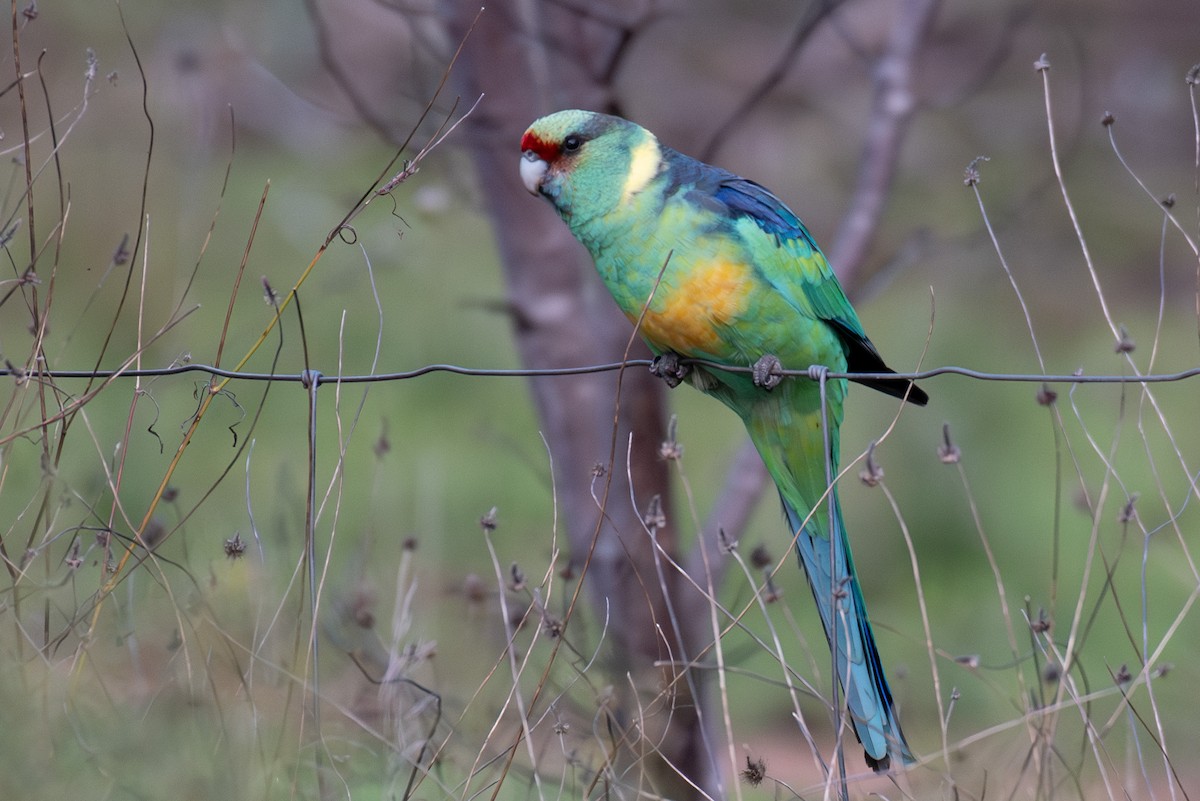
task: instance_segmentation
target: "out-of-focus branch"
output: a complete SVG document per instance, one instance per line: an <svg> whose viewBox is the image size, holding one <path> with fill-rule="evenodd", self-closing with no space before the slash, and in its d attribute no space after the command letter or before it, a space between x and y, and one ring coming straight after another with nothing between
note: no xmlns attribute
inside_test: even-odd
<svg viewBox="0 0 1200 801"><path fill-rule="evenodd" d="M319 53L323 64L337 85L345 95L357 115L387 141L397 141L397 132L387 119L378 112L370 101L359 89L359 83L355 76L349 73L338 59L333 47L328 23L323 15L318 0L305 0L305 6L314 28Z"/></svg>
<svg viewBox="0 0 1200 801"><path fill-rule="evenodd" d="M928 32L939 4L939 0L902 0L886 49L875 65L873 102L856 183L847 211L829 253L831 262L844 285L849 288L855 285L878 230L880 220L893 183L901 149L912 118L918 107L913 88L913 74L920 47Z"/></svg>
<svg viewBox="0 0 1200 801"><path fill-rule="evenodd" d="M736 126L749 118L750 112L770 94L786 76L803 49L805 43L821 22L833 12L844 0L820 0L805 5L800 19L781 56L767 73L714 131L706 143L698 152L698 157L704 161L713 161L721 146Z"/></svg>

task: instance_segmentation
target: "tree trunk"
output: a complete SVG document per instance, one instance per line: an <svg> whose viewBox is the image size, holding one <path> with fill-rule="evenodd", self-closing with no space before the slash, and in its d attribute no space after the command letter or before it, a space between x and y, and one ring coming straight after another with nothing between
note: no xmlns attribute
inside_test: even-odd
<svg viewBox="0 0 1200 801"><path fill-rule="evenodd" d="M680 599L681 577L669 566L657 575L653 542L630 499L630 479L642 512L655 494L671 510L668 465L656 455L664 435L664 386L643 368L629 368L621 379L620 407L612 465L617 373L531 379L535 402L554 461L558 497L571 550L571 564L577 576L588 559L584 591L597 619L607 622L607 666L618 700L613 722L625 737L614 767L623 782L675 799L719 794L719 773L705 745L697 698L691 697L700 679L682 680L672 666L695 652L688 633L674 629L667 599L692 622L682 604L704 601L697 592ZM468 40L452 76L468 103L483 92L485 99L463 125L504 265L510 310L521 359L527 367L552 368L615 361L624 355L632 330L602 286L589 258L548 204L528 195L518 177L520 135L536 117L565 106L614 111L604 65L613 63L629 32L588 19L557 3L489 4ZM451 41L460 42L476 16L478 4L448 1L442 11ZM657 541L669 553L676 551L671 525L656 530ZM596 504L609 477L612 481L603 513ZM523 9L536 11L536 25L520 17ZM639 341L631 355L644 358L649 353ZM597 464L612 470L611 476L594 477ZM628 466L624 457L631 434L633 447Z"/></svg>

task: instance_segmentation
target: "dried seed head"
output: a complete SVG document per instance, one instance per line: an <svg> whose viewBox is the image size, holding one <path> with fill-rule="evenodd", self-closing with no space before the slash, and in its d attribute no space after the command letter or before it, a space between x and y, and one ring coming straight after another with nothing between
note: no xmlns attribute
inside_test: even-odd
<svg viewBox="0 0 1200 801"><path fill-rule="evenodd" d="M767 547L763 544L759 544L751 551L750 558L751 565L758 569L764 569L770 567L774 561Z"/></svg>
<svg viewBox="0 0 1200 801"><path fill-rule="evenodd" d="M960 461L961 453L959 449L952 440L950 433L950 426L948 422L943 424L943 441L938 447L937 452L939 459L945 464L956 464Z"/></svg>
<svg viewBox="0 0 1200 801"><path fill-rule="evenodd" d="M1119 325L1119 335L1116 343L1114 349L1116 353L1130 353L1134 351L1136 346L1130 334L1124 325Z"/></svg>
<svg viewBox="0 0 1200 801"><path fill-rule="evenodd" d="M660 495L656 494L650 499L644 518L644 522L646 526L652 530L657 530L663 528L667 525L667 520Z"/></svg>
<svg viewBox="0 0 1200 801"><path fill-rule="evenodd" d="M978 669L981 662L981 658L979 654L968 654L955 657L955 662L958 664L973 670Z"/></svg>
<svg viewBox="0 0 1200 801"><path fill-rule="evenodd" d="M984 162L990 161L990 157L981 155L974 158L964 170L964 177L963 181L965 186L974 187L980 183L981 179L981 172L979 165Z"/></svg>
<svg viewBox="0 0 1200 801"><path fill-rule="evenodd" d="M1034 633L1047 633L1052 627L1052 621L1044 608L1039 609L1038 617L1030 623L1031 629Z"/></svg>
<svg viewBox="0 0 1200 801"><path fill-rule="evenodd" d="M1040 388L1036 396L1038 404L1045 406L1049 406L1055 403L1058 395L1056 391L1050 387L1048 383L1043 383Z"/></svg>
<svg viewBox="0 0 1200 801"><path fill-rule="evenodd" d="M224 552L227 558L234 560L240 559L244 554L246 550L246 545L239 532L235 532L235 534L224 542Z"/></svg>
<svg viewBox="0 0 1200 801"><path fill-rule="evenodd" d="M1131 522L1135 520L1137 516L1136 507L1136 503L1139 498L1139 493L1132 493L1120 512L1117 519L1118 523L1123 525Z"/></svg>
<svg viewBox="0 0 1200 801"><path fill-rule="evenodd" d="M463 594L469 602L475 604L482 603L487 597L487 586L479 575L474 573L469 573L463 580Z"/></svg>
<svg viewBox="0 0 1200 801"><path fill-rule="evenodd" d="M1044 52L1039 59L1034 62L1034 69L1038 72L1046 72L1051 68L1047 56Z"/></svg>
<svg viewBox="0 0 1200 801"><path fill-rule="evenodd" d="M738 540L730 538L723 527L718 527L718 542L719 546L723 552L728 554L737 551L739 544Z"/></svg>
<svg viewBox="0 0 1200 801"><path fill-rule="evenodd" d="M486 534L491 534L497 529L498 525L497 519L498 515L498 509L494 505L479 521L481 527Z"/></svg>
<svg viewBox="0 0 1200 801"><path fill-rule="evenodd" d="M264 293L263 297L266 304L273 308L278 308L279 304L279 297L266 276L262 276L261 281Z"/></svg>
<svg viewBox="0 0 1200 801"><path fill-rule="evenodd" d="M673 415L669 419L666 439L660 444L658 452L659 457L666 461L678 461L683 456L683 445L677 441L677 416Z"/></svg>
<svg viewBox="0 0 1200 801"><path fill-rule="evenodd" d="M1062 675L1061 666L1055 662L1050 662L1043 668L1042 678L1045 683L1055 683L1059 681Z"/></svg>
<svg viewBox="0 0 1200 801"><path fill-rule="evenodd" d="M869 487L877 487L884 477L884 471L876 462L874 456L876 442L872 442L868 447L863 468L859 473L859 478L862 483Z"/></svg>
<svg viewBox="0 0 1200 801"><path fill-rule="evenodd" d="M1185 80L1188 85L1193 86L1200 85L1200 62L1190 67L1186 74Z"/></svg>
<svg viewBox="0 0 1200 801"><path fill-rule="evenodd" d="M364 629L370 629L374 628L376 621L374 609L377 600L374 592L366 588L362 588L351 597L349 604L350 616L357 627Z"/></svg>
<svg viewBox="0 0 1200 801"><path fill-rule="evenodd" d="M525 588L525 574L518 564L514 562L510 568L510 578L509 589L515 592L518 592Z"/></svg>
<svg viewBox="0 0 1200 801"><path fill-rule="evenodd" d="M766 764L764 758L752 759L749 755L746 758L746 767L741 773L741 778L753 787L759 786L766 777Z"/></svg>
<svg viewBox="0 0 1200 801"><path fill-rule="evenodd" d="M381 458L385 455L390 452L391 448L390 439L388 435L386 421L373 447L373 452L377 458Z"/></svg>
<svg viewBox="0 0 1200 801"><path fill-rule="evenodd" d="M82 564L82 560L80 556L80 542L77 537L73 542L68 554L64 561L69 569L74 570L78 569Z"/></svg>
<svg viewBox="0 0 1200 801"><path fill-rule="evenodd" d="M16 386L24 386L28 381L28 373L22 368L6 358L5 365L8 372L13 378Z"/></svg>
<svg viewBox="0 0 1200 801"><path fill-rule="evenodd" d="M131 254L128 248L129 238L129 234L125 233L117 248L114 252L112 258L114 266L121 266L128 262Z"/></svg>
<svg viewBox="0 0 1200 801"><path fill-rule="evenodd" d="M1101 124L1105 127L1111 127L1115 122L1115 117L1110 111L1106 111L1102 117Z"/></svg>
<svg viewBox="0 0 1200 801"><path fill-rule="evenodd" d="M508 617L508 622L513 630L522 630L526 623L527 619L527 610L514 606L509 608Z"/></svg>
<svg viewBox="0 0 1200 801"><path fill-rule="evenodd" d="M1132 676L1128 667L1127 664L1122 664L1118 669L1114 677L1115 683L1120 686L1129 684L1132 680Z"/></svg>
<svg viewBox="0 0 1200 801"><path fill-rule="evenodd" d="M554 640L562 636L565 627L563 621L559 618L548 613L543 610L542 621L543 631Z"/></svg>
<svg viewBox="0 0 1200 801"><path fill-rule="evenodd" d="M141 544L148 550L153 550L165 537L167 533L167 529L162 520L154 516L146 525L139 538Z"/></svg>
<svg viewBox="0 0 1200 801"><path fill-rule="evenodd" d="M677 461L681 459L683 454L683 447L681 443L671 439L663 441L660 445L658 452L659 458L665 461Z"/></svg>

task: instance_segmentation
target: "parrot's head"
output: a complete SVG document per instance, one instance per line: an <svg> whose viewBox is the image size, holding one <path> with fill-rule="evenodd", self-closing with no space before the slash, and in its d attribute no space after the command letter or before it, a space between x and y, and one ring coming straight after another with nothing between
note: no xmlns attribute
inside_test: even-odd
<svg viewBox="0 0 1200 801"><path fill-rule="evenodd" d="M521 143L522 155L519 174L528 190L549 200L568 223L575 223L607 214L646 186L663 169L662 152L654 135L642 127L618 117L580 110L565 110L537 119L524 133Z"/></svg>

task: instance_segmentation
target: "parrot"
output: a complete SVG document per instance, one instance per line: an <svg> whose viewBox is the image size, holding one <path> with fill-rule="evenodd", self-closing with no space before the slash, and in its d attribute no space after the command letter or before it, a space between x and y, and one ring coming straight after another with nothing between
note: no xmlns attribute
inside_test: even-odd
<svg viewBox="0 0 1200 801"><path fill-rule="evenodd" d="M738 414L775 484L830 647L851 724L871 769L881 772L916 761L902 731L867 613L845 529L836 486L830 488L828 475L836 475L847 380L827 379L824 424L819 382L805 375L780 376L781 365L801 370L819 365L834 373L873 373L861 383L910 403L924 406L929 396L908 379L879 377L890 373L812 235L793 211L762 185L669 148L647 129L620 117L582 110L563 110L538 119L522 135L519 174L526 190L547 200L590 255L605 286L656 357L651 368L673 387L685 379ZM692 363L690 359L744 369L729 371Z"/></svg>

